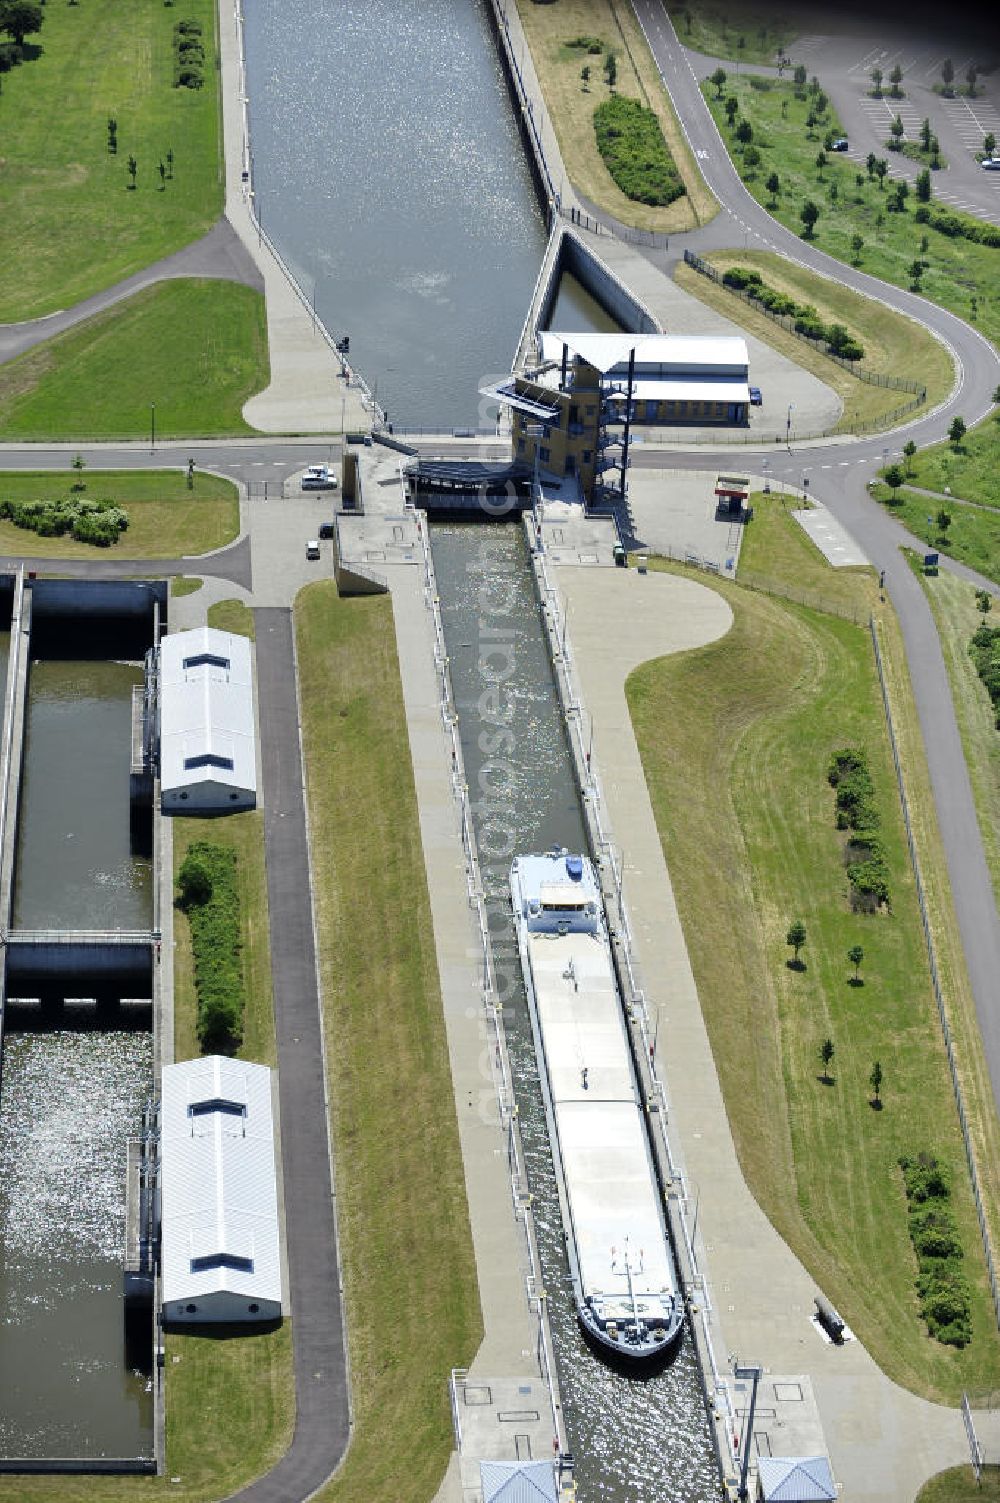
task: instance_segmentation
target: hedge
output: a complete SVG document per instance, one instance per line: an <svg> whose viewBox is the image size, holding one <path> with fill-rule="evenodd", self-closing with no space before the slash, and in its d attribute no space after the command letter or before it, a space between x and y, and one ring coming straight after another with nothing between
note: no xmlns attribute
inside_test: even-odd
<svg viewBox="0 0 1000 1503"><path fill-rule="evenodd" d="M722 281L725 286L744 292L747 297L774 315L787 317L793 320L795 331L813 340L826 343L831 353L849 361L859 361L865 356L864 348L841 323L825 324L813 305L801 305L789 296L768 286L758 272L739 267L731 267L723 274Z"/></svg>
<svg viewBox="0 0 1000 1503"><path fill-rule="evenodd" d="M989 626L984 623L977 630L971 640L969 647L969 652L980 678L991 698L996 716L996 725L1000 730L1000 627Z"/></svg>
<svg viewBox="0 0 1000 1503"><path fill-rule="evenodd" d="M178 875L178 905L187 916L191 934L198 1008L197 1031L204 1053L233 1053L243 1039L244 993L241 948L241 922L236 851L205 841L193 842Z"/></svg>
<svg viewBox="0 0 1000 1503"><path fill-rule="evenodd" d="M887 864L878 834L880 820L866 754L862 748L845 748L834 753L828 769L828 780L836 790L836 828L850 831L849 856L846 865L848 880L862 906L869 904L891 906Z"/></svg>
<svg viewBox="0 0 1000 1503"><path fill-rule="evenodd" d="M111 500L94 500L74 497L53 500L20 500L0 498L0 519L11 521L16 526L45 537L70 535L76 540L104 548L116 543L128 524L128 512Z"/></svg>
<svg viewBox="0 0 1000 1503"><path fill-rule="evenodd" d="M617 186L632 200L652 205L668 205L684 194L685 189L663 136L659 121L653 110L630 98L615 95L599 104L593 112L597 144L604 162Z"/></svg>
<svg viewBox="0 0 1000 1503"><path fill-rule="evenodd" d="M914 1157L899 1158L909 1207L908 1226L918 1265L916 1284L922 1315L932 1336L943 1344L964 1347L972 1339L970 1286L961 1265L963 1252L953 1214L949 1206L950 1178L946 1169L933 1155L923 1152Z"/></svg>

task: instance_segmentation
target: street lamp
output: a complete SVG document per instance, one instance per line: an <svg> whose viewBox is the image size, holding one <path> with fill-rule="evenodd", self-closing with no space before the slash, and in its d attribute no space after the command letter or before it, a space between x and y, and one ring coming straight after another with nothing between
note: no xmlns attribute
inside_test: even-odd
<svg viewBox="0 0 1000 1503"><path fill-rule="evenodd" d="M151 453L155 452L155 403L150 403L151 443Z"/></svg>
<svg viewBox="0 0 1000 1503"><path fill-rule="evenodd" d="M789 403L787 412L786 429L786 446L790 448L790 438L791 416L794 407L794 403Z"/></svg>
<svg viewBox="0 0 1000 1503"><path fill-rule="evenodd" d="M763 488L764 494L770 494L770 489L769 470L770 466L768 458L764 458L762 462L762 467L764 479Z"/></svg>

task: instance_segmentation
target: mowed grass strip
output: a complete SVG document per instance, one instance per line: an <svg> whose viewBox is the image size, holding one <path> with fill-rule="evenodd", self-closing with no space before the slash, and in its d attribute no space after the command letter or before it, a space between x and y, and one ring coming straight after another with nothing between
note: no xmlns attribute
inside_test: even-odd
<svg viewBox="0 0 1000 1503"><path fill-rule="evenodd" d="M941 494L943 504L947 504L943 494L948 487L954 496L984 506L1000 508L1000 486L997 481L1000 470L1000 409L969 430L958 445L943 442L921 450L905 465L908 483Z"/></svg>
<svg viewBox="0 0 1000 1503"><path fill-rule="evenodd" d="M319 1496L328 1500L392 1499L396 1503L427 1503L437 1492L453 1443L447 1388L450 1367L469 1363L481 1336L481 1319L412 770L396 653L392 606L388 597L340 600L332 582L322 581L300 592L295 611L315 905L322 985L355 1427L345 1464Z"/></svg>
<svg viewBox="0 0 1000 1503"><path fill-rule="evenodd" d="M264 298L240 283L186 278L150 287L0 367L0 438L34 440L153 439L153 407L157 439L253 433L241 414L245 401L269 382L269 361Z"/></svg>
<svg viewBox="0 0 1000 1503"><path fill-rule="evenodd" d="M775 63L779 49L787 48L796 36L792 23L787 18L776 16L771 7L735 0L718 3L713 0L672 0L667 7L681 44L708 56L747 62Z"/></svg>
<svg viewBox="0 0 1000 1503"><path fill-rule="evenodd" d="M941 1472L927 1482L917 1496L916 1503L987 1503L991 1500L1000 1499L1000 1467L989 1465L984 1468L978 1483L971 1466L965 1465Z"/></svg>
<svg viewBox="0 0 1000 1503"><path fill-rule="evenodd" d="M4 252L0 260L0 321L21 321L68 307L192 241L210 228L222 211L216 16L213 0L183 0L183 5L164 6L161 0L86 0L85 5L47 5L37 42L42 55L4 75L0 109L0 207ZM174 87L173 25L183 18L200 22L205 50L204 86L200 91ZM118 154L107 151L107 117L118 119ZM174 152L173 177L160 188L158 163ZM132 153L138 162L137 189L130 191L127 161Z"/></svg>
<svg viewBox="0 0 1000 1503"><path fill-rule="evenodd" d="M955 1403L962 1389L996 1381L1000 1353L939 1024L935 1011L868 632L861 626L719 582L736 618L727 638L693 653L644 665L628 681L630 707L741 1164L755 1197L888 1374L917 1392ZM950 1164L974 1300L974 1340L962 1353L930 1340L919 1317L898 1156L926 1146ZM893 914L866 918L851 912L827 769L831 752L843 745L863 745L868 752L891 875ZM787 969L786 927L800 917L806 925L805 972ZM820 1083L819 1044L828 1036L836 1043L832 1087ZM871 1110L869 1075L876 1058L884 1068L883 1112ZM864 946L863 987L850 986L849 947Z"/></svg>
<svg viewBox="0 0 1000 1503"><path fill-rule="evenodd" d="M890 161L890 174L883 189L868 179L863 166L832 152L821 170L815 163L827 133L841 134L840 123L831 107L812 129L805 124L815 97L808 92L799 100L791 82L767 79L755 89L748 74L729 75L720 101L715 87L707 82L702 87L729 154L747 187L771 214L798 235L804 230L799 210L810 199L821 209L813 239L817 247L839 260L902 288L910 288L913 260L925 262L920 284L923 295L976 325L987 338L1000 342L1000 301L993 294L1000 271L1000 250L948 235L915 222L915 196L911 190L904 213L890 212L885 208L894 181L892 153L884 149L875 154ZM725 98L735 95L741 108L736 121L747 120L753 128L753 145L760 154L759 165L748 167L725 117ZM778 175L780 186L775 207L766 183L772 171ZM856 234L864 242L858 255L852 242Z"/></svg>
<svg viewBox="0 0 1000 1503"><path fill-rule="evenodd" d="M777 487L768 494L753 492L749 500L754 513L752 522L745 527L737 571L741 583L850 620L863 626L878 603L879 594L876 576L871 566L832 568L791 513L808 505L800 497L781 494Z"/></svg>
<svg viewBox="0 0 1000 1503"><path fill-rule="evenodd" d="M929 551L943 552L976 570L987 578L1000 583L1000 508L989 509L948 498L922 495L904 486L893 495L886 486L880 484L872 488L871 494L876 500L886 503L887 509L914 535L925 543ZM939 525L938 516L943 509L952 519L944 532Z"/></svg>
<svg viewBox="0 0 1000 1503"><path fill-rule="evenodd" d="M86 496L112 499L128 509L129 526L114 549L98 549L69 538L45 538L0 521L0 553L10 557L125 559L168 558L205 553L232 541L239 532L239 504L236 486L221 477L195 472L193 489L188 490L186 474L178 471L102 471L87 468L79 476L73 471L5 472L0 478L0 495L28 499L66 496L79 477L86 484Z"/></svg>
<svg viewBox="0 0 1000 1503"><path fill-rule="evenodd" d="M927 387L927 411L946 398L955 384L955 371L949 352L928 330L900 313L772 252L716 252L705 258L723 272L733 266L758 271L768 286L795 299L800 304L814 306L824 324L843 324L865 349L864 368L877 375L902 376ZM857 423L871 422L912 401L911 393L868 383L749 304L688 266L677 266L675 280L830 385L844 401L844 411L835 431L850 432Z"/></svg>
<svg viewBox="0 0 1000 1503"><path fill-rule="evenodd" d="M718 208L697 167L631 6L620 0L560 0L557 6L536 5L533 0L517 0L518 11L566 170L574 186L593 203L625 224L652 231L677 232L712 218ZM582 36L597 38L616 55L617 67L615 94L647 104L657 116L666 145L684 185L685 195L664 208L635 203L615 184L598 151L593 115L595 107L611 96L603 71L604 53L593 55L568 44ZM582 87L581 70L586 64L591 69L588 88Z"/></svg>
<svg viewBox="0 0 1000 1503"><path fill-rule="evenodd" d="M255 640L255 624L252 610L239 599L231 598L216 602L209 607L207 614L207 624L218 629L245 636Z"/></svg>

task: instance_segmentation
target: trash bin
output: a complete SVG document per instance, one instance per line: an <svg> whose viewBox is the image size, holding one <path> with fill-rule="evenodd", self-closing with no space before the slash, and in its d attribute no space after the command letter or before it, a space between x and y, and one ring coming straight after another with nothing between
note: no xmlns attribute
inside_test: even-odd
<svg viewBox="0 0 1000 1503"><path fill-rule="evenodd" d="M627 556L624 548L621 543L616 543L613 548L613 556L616 567L624 568L627 567Z"/></svg>

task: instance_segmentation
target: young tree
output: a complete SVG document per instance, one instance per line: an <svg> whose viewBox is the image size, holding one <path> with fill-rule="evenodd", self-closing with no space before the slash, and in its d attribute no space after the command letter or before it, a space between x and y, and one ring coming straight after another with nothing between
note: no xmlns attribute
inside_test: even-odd
<svg viewBox="0 0 1000 1503"><path fill-rule="evenodd" d="M825 93L820 91L815 98L813 107L817 116L822 117L825 113L828 106L828 99Z"/></svg>
<svg viewBox="0 0 1000 1503"><path fill-rule="evenodd" d="M882 92L883 72L877 65L871 71L870 75L873 86L872 93L875 97L881 97Z"/></svg>
<svg viewBox="0 0 1000 1503"><path fill-rule="evenodd" d="M965 422L961 416L956 416L951 423L948 433L948 438L951 443L956 446L960 444L967 431Z"/></svg>
<svg viewBox="0 0 1000 1503"><path fill-rule="evenodd" d="M136 187L137 163L135 156L130 154L128 161L127 168L131 181L129 185L133 190Z"/></svg>
<svg viewBox="0 0 1000 1503"><path fill-rule="evenodd" d="M864 239L859 233L855 233L852 237L851 242L852 256L853 264L857 266L861 261L862 254L864 247Z"/></svg>
<svg viewBox="0 0 1000 1503"><path fill-rule="evenodd" d="M827 164L827 156L825 150L820 150L817 154L815 161L815 163L820 175Z"/></svg>
<svg viewBox="0 0 1000 1503"><path fill-rule="evenodd" d="M723 88L728 76L725 70L720 66L711 74L709 81L717 88L717 99L721 100Z"/></svg>
<svg viewBox="0 0 1000 1503"><path fill-rule="evenodd" d="M990 613L992 606L992 599L988 590L976 590L976 601L978 610L985 616Z"/></svg>
<svg viewBox="0 0 1000 1503"><path fill-rule="evenodd" d="M793 968L803 968L800 959L800 952L806 942L807 936L804 923L799 919L791 923L786 934L786 944L794 950L794 958L791 964Z"/></svg>
<svg viewBox="0 0 1000 1503"><path fill-rule="evenodd" d="M813 237L816 223L820 215L820 208L811 200L807 200L803 205L800 211L800 217L804 226L803 237L809 239Z"/></svg>
<svg viewBox="0 0 1000 1503"><path fill-rule="evenodd" d="M83 479L83 472L86 466L86 463L81 454L76 454L71 462L75 475L71 488L75 492L83 492L86 488L86 483Z"/></svg>
<svg viewBox="0 0 1000 1503"><path fill-rule="evenodd" d="M0 7L0 30L6 31L11 37L17 47L23 47L26 36L37 34L41 29L44 17L42 7L27 0L5 0Z"/></svg>
<svg viewBox="0 0 1000 1503"><path fill-rule="evenodd" d="M970 98L976 97L976 84L978 76L978 70L975 64L970 64L966 73L966 79L968 87L968 94Z"/></svg>
<svg viewBox="0 0 1000 1503"><path fill-rule="evenodd" d="M881 1109L881 1090L883 1082L883 1072L880 1062L876 1060L873 1065L869 1078L869 1082L873 1092L873 1100L872 1104L876 1110Z"/></svg>
<svg viewBox="0 0 1000 1503"><path fill-rule="evenodd" d="M945 93L950 95L951 91L951 86L954 79L954 66L950 57L944 60L941 69L941 75L945 88Z"/></svg>
<svg viewBox="0 0 1000 1503"><path fill-rule="evenodd" d="M772 205L776 204L780 190L780 180L778 174L772 171L766 180L765 186L770 196Z"/></svg>
<svg viewBox="0 0 1000 1503"><path fill-rule="evenodd" d="M901 118L898 114L891 122L890 129L891 141L888 143L892 149L896 150L900 149L904 132L904 128Z"/></svg>
<svg viewBox="0 0 1000 1503"><path fill-rule="evenodd" d="M930 202L932 191L930 169L924 168L918 174L915 184L916 199L920 202Z"/></svg>
<svg viewBox="0 0 1000 1503"><path fill-rule="evenodd" d="M739 113L739 102L736 96L731 95L727 98L724 106L728 124L732 128L737 114Z"/></svg>
<svg viewBox="0 0 1000 1503"><path fill-rule="evenodd" d="M920 291L920 280L926 264L918 258L911 263L909 270L909 274L911 281L911 290Z"/></svg>
<svg viewBox="0 0 1000 1503"><path fill-rule="evenodd" d="M903 77L903 71L898 62L893 68L889 76L891 85L890 93L892 98L897 99L902 97L902 91L900 87Z"/></svg>
<svg viewBox="0 0 1000 1503"><path fill-rule="evenodd" d="M874 152L870 151L867 156L866 161L866 169L870 181L875 177L877 169L877 159Z"/></svg>
<svg viewBox="0 0 1000 1503"><path fill-rule="evenodd" d="M760 152L756 146L751 144L744 147L743 156L744 166L747 168L754 168L760 165L762 159Z"/></svg>
<svg viewBox="0 0 1000 1503"><path fill-rule="evenodd" d="M819 1049L819 1055L823 1068L823 1078L825 1082L830 1083L831 1079L830 1072L830 1065L835 1053L835 1047L831 1039L828 1038L824 1040Z"/></svg>
<svg viewBox="0 0 1000 1503"><path fill-rule="evenodd" d="M932 170L937 170L941 168L940 149L940 144L937 136L933 135L931 140L930 155L930 166Z"/></svg>
<svg viewBox="0 0 1000 1503"><path fill-rule="evenodd" d="M875 173L878 179L880 191L884 186L884 181L888 171L888 161L883 158L877 160L875 164Z"/></svg>
<svg viewBox="0 0 1000 1503"><path fill-rule="evenodd" d="M984 136L983 149L984 153L987 157L992 156L996 148L996 138L993 132L989 132Z"/></svg>
<svg viewBox="0 0 1000 1503"><path fill-rule="evenodd" d="M580 75L583 88L585 92L588 88L591 71L590 65L586 64L582 66Z"/></svg>
<svg viewBox="0 0 1000 1503"><path fill-rule="evenodd" d="M917 446L914 440L909 439L904 446L902 451L906 462L906 474L912 473L912 461L917 451Z"/></svg>
<svg viewBox="0 0 1000 1503"><path fill-rule="evenodd" d="M172 148L168 148L166 155L167 175L168 179L173 179L174 154Z"/></svg>
<svg viewBox="0 0 1000 1503"><path fill-rule="evenodd" d="M895 502L895 493L903 483L905 477L901 469L898 464L893 464L886 469L883 477L886 484L890 489L892 493L892 498Z"/></svg>
<svg viewBox="0 0 1000 1503"><path fill-rule="evenodd" d="M952 516L946 509L942 508L938 512L936 516L936 522L941 534L943 538L947 538L947 532L952 520Z"/></svg>
<svg viewBox="0 0 1000 1503"><path fill-rule="evenodd" d="M735 134L737 141L745 145L750 143L753 138L753 128L750 122L745 119L741 119L736 127Z"/></svg>
<svg viewBox="0 0 1000 1503"><path fill-rule="evenodd" d="M863 948L860 944L856 944L848 950L848 960L855 968L853 981L855 985L861 985L860 970L861 965L864 959L864 952Z"/></svg>
<svg viewBox="0 0 1000 1503"><path fill-rule="evenodd" d="M161 191L165 189L166 169L165 162L161 159L158 164L158 169L161 186Z"/></svg>
<svg viewBox="0 0 1000 1503"><path fill-rule="evenodd" d="M807 70L804 64L800 64L795 67L793 75L794 83L797 90L801 91L805 87L807 79Z"/></svg>
<svg viewBox="0 0 1000 1503"><path fill-rule="evenodd" d="M110 154L117 154L117 119L113 116L109 116L107 122L108 150Z"/></svg>
<svg viewBox="0 0 1000 1503"><path fill-rule="evenodd" d="M609 49L605 56L604 70L608 86L613 90L615 86L617 77L617 63L615 54Z"/></svg>
<svg viewBox="0 0 1000 1503"><path fill-rule="evenodd" d="M926 152L930 150L931 142L931 127L929 117L925 117L920 128L920 140L921 148Z"/></svg>

